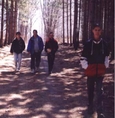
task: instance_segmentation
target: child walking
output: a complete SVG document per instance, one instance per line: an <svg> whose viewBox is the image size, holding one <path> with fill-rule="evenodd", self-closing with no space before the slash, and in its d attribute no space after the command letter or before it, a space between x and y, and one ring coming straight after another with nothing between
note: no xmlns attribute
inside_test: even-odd
<svg viewBox="0 0 115 118"><path fill-rule="evenodd" d="M10 51L14 56L15 70L16 71L20 71L21 63L22 55L23 50L24 52L25 47L25 43L23 39L21 37L21 33L20 32L16 32L16 38L13 40Z"/></svg>

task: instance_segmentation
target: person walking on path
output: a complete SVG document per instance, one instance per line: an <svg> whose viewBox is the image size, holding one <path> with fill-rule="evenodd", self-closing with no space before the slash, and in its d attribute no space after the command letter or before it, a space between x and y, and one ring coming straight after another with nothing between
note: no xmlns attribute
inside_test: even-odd
<svg viewBox="0 0 115 118"><path fill-rule="evenodd" d="M31 72L34 73L36 72L34 71L38 71L41 59L41 53L43 49L43 45L44 47L42 39L39 35L38 37L37 30L33 30L33 35L30 39L28 43L27 50L31 55Z"/></svg>
<svg viewBox="0 0 115 118"><path fill-rule="evenodd" d="M55 58L55 54L58 49L58 44L56 40L55 41L53 32L50 32L49 37L50 38L46 41L45 46L45 50L47 54L48 60L48 73L51 74L53 67Z"/></svg>
<svg viewBox="0 0 115 118"><path fill-rule="evenodd" d="M15 67L15 71L19 71L21 66L22 52L24 51L25 47L25 43L23 39L21 37L21 33L20 32L16 32L16 38L13 40L10 51L13 55L14 53L14 59Z"/></svg>
<svg viewBox="0 0 115 118"><path fill-rule="evenodd" d="M84 70L85 68L85 74L87 77L87 82L88 98L88 112L89 114L93 114L94 110L93 112L94 103L93 105L94 95L94 85L96 84L97 103L97 110L98 118L104 118L103 109L103 102L102 93L103 89L102 86L102 82L104 77L105 69L109 67L109 51L107 43L101 38L102 30L99 24L94 24L93 29L92 27L93 38L87 41L84 46L81 58L81 65Z"/></svg>

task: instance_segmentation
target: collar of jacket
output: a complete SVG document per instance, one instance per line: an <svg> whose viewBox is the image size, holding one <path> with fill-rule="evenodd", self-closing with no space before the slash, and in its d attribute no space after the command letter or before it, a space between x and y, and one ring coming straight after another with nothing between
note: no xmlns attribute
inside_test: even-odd
<svg viewBox="0 0 115 118"><path fill-rule="evenodd" d="M15 38L15 40L19 40L17 41L22 40L21 36L20 39Z"/></svg>
<svg viewBox="0 0 115 118"><path fill-rule="evenodd" d="M54 38L49 38L49 42L50 41L54 40Z"/></svg>
<svg viewBox="0 0 115 118"><path fill-rule="evenodd" d="M97 42L93 40L91 48L91 56L93 53L93 47L94 43L97 44L99 44L102 40L102 38ZM103 41L102 44L102 54L104 54L104 50Z"/></svg>
<svg viewBox="0 0 115 118"><path fill-rule="evenodd" d="M34 40L34 36L32 36L31 39ZM36 37L37 38L39 38L38 34Z"/></svg>
<svg viewBox="0 0 115 118"><path fill-rule="evenodd" d="M98 44L102 41L102 38L98 41L93 40L93 43Z"/></svg>

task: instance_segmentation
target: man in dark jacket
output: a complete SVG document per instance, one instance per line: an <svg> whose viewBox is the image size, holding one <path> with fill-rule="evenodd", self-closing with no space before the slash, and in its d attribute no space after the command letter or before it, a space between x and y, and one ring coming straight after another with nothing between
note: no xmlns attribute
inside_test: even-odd
<svg viewBox="0 0 115 118"><path fill-rule="evenodd" d="M33 35L30 39L28 45L27 50L31 55L31 72L34 73L35 73L35 68L36 70L37 71L38 71L40 62L41 60L41 53L43 49L43 42L41 37L39 35L38 37L37 30L33 30Z"/></svg>
<svg viewBox="0 0 115 118"><path fill-rule="evenodd" d="M87 77L87 82L88 98L88 112L89 114L93 114L93 110L94 104L93 105L94 96L94 87L96 83L97 104L97 110L98 118L104 118L103 110L103 106L102 93L103 89L102 86L103 76L105 72L105 68L108 68L109 64L109 60L108 55L109 57L109 52L108 47L106 43L101 37L102 30L99 24L94 24L93 29L92 27L93 37L90 41L89 39L84 46L82 54L81 61L82 68L86 69L85 70L85 73Z"/></svg>
<svg viewBox="0 0 115 118"><path fill-rule="evenodd" d="M56 40L54 38L53 32L50 32L49 37L50 38L46 41L45 46L45 51L47 52L48 60L48 65L49 73L50 75L52 71L55 58L55 54L58 49L58 44Z"/></svg>
<svg viewBox="0 0 115 118"><path fill-rule="evenodd" d="M14 54L15 70L18 71L20 70L22 55L22 51L23 52L25 48L25 44L23 39L21 37L21 33L20 32L16 32L16 38L12 43L11 47L10 52Z"/></svg>

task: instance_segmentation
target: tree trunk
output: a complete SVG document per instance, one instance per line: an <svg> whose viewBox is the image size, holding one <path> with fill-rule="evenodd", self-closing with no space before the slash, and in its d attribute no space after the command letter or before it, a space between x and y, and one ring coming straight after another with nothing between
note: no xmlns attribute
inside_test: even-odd
<svg viewBox="0 0 115 118"><path fill-rule="evenodd" d="M5 41L4 45L8 44L8 38L9 40L8 35L8 26L9 28L8 21L9 21L8 16L9 15L8 11L9 13L8 8L8 0L6 0L6 30Z"/></svg>
<svg viewBox="0 0 115 118"><path fill-rule="evenodd" d="M89 19L88 14L88 0L85 0L84 3L84 19L83 32L83 43L85 43L88 38L88 17Z"/></svg>
<svg viewBox="0 0 115 118"><path fill-rule="evenodd" d="M3 45L3 32L4 20L4 0L2 0L2 7L1 14L2 12L1 19L1 34L0 47L4 46Z"/></svg>
<svg viewBox="0 0 115 118"><path fill-rule="evenodd" d="M77 24L78 16L77 18L78 14L78 0L74 0L74 24L73 37L73 41L74 49L77 50L79 43L78 39L79 37L79 32L77 32Z"/></svg>
<svg viewBox="0 0 115 118"><path fill-rule="evenodd" d="M63 1L63 45L65 42L65 30L64 26L65 28L64 22L65 18L64 13L65 8L64 5L64 0Z"/></svg>
<svg viewBox="0 0 115 118"><path fill-rule="evenodd" d="M14 30L13 25L13 0L11 0L11 4L9 14L9 40L8 44L12 43L14 36L14 32L13 28Z"/></svg>
<svg viewBox="0 0 115 118"><path fill-rule="evenodd" d="M14 7L15 5L14 10L15 8L14 17L14 36L17 30L17 0L13 1L15 2L15 3Z"/></svg>
<svg viewBox="0 0 115 118"><path fill-rule="evenodd" d="M10 36L11 42L12 42L14 38L14 0L11 0L11 24L10 28L11 32L11 38Z"/></svg>
<svg viewBox="0 0 115 118"><path fill-rule="evenodd" d="M72 16L71 11L72 13L71 9L72 11L72 0L70 0L70 46L72 46Z"/></svg>
<svg viewBox="0 0 115 118"><path fill-rule="evenodd" d="M69 44L69 28L68 15L68 0L67 0L66 5L67 3L67 44Z"/></svg>

